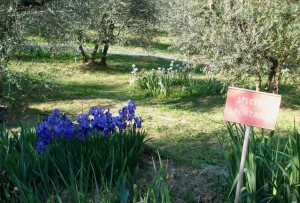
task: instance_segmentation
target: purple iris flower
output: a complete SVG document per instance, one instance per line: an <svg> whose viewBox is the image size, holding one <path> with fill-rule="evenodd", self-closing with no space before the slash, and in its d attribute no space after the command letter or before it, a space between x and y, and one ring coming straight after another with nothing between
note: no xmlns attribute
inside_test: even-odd
<svg viewBox="0 0 300 203"><path fill-rule="evenodd" d="M96 107L90 108L89 114L81 114L77 116L78 128L74 125L66 114L60 115L59 109L54 109L51 115L47 115L43 118L42 122L38 124L36 128L38 140L37 145L37 152L42 153L46 151L46 145L50 144L53 138L60 139L67 139L76 138L77 141L81 141L85 142L89 133L93 131L102 132L102 134L106 136L110 134L115 132L117 126L120 131L124 130L128 127L142 128L142 118L135 116L136 105L131 99L127 105L118 111L119 115L115 117L112 116L109 109L105 112L102 108Z"/></svg>
<svg viewBox="0 0 300 203"><path fill-rule="evenodd" d="M137 128L141 128L142 126L141 122L142 124L142 118L140 117L135 117L134 120Z"/></svg>
<svg viewBox="0 0 300 203"><path fill-rule="evenodd" d="M38 153L42 153L46 152L46 150L45 145L46 145L45 141L41 140L40 139L37 143L37 151Z"/></svg>

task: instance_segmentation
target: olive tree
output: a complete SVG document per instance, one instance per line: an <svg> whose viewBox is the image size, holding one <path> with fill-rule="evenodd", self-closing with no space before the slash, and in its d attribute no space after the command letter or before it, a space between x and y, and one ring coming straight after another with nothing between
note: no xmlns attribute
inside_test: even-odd
<svg viewBox="0 0 300 203"><path fill-rule="evenodd" d="M129 34L135 37L146 36L150 39L153 34L154 27L156 20L156 6L155 2L144 0L89 0L85 1L74 0L70 1L57 1L49 4L48 9L45 13L39 13L38 18L36 17L32 20L32 16L28 16L29 22L31 22L31 27L42 32L41 35L53 42L54 41L77 44L83 59L83 63L96 64L96 57L99 46L103 46L101 59L97 64L106 67L106 56L110 45L118 39L124 39L124 36ZM95 46L90 56L90 58L83 46L86 41L88 35L92 39Z"/></svg>
<svg viewBox="0 0 300 203"><path fill-rule="evenodd" d="M27 26L23 23L23 17L34 10L44 9L46 4L55 0L0 0L0 105L4 102L3 89L4 89L3 78L5 73L8 69L8 62L11 56L14 52L20 48L23 37L23 28Z"/></svg>
<svg viewBox="0 0 300 203"><path fill-rule="evenodd" d="M299 1L292 0L288 1L276 0L271 1L261 0L256 1L234 0L226 0L222 1L210 0L195 1L191 0L186 1L180 0L175 0L171 3L167 3L170 11L164 14L169 17L162 19L169 29L176 37L175 47L189 57L194 63L200 63L206 60L210 63L206 70L216 73L226 74L229 81L233 85L239 82L248 80L255 75L256 79L256 90L261 90L262 82L265 82L264 91L270 91L270 86L273 80L273 92L278 94L280 76L282 68L289 68L292 72L299 68L300 22L300 6Z"/></svg>

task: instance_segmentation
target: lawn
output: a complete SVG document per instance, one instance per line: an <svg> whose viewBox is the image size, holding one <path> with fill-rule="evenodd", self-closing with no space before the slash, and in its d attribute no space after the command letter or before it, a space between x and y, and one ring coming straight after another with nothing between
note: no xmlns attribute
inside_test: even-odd
<svg viewBox="0 0 300 203"><path fill-rule="evenodd" d="M171 194L176 201L193 202L196 197L209 198L215 197L219 192L222 197L222 184L217 180L224 168L224 159L220 142L228 138L225 121L223 121L223 114L225 102L225 96L221 94L205 96L197 95L191 95L185 92L164 97L155 98L145 90L140 89L137 85L129 85L133 63L139 70L143 69L150 70L159 67L169 67L170 61L165 59L150 57L118 55L108 55L108 67L104 69L96 66L83 65L74 58L80 56L68 55L56 59L49 58L46 54L38 58L23 57L21 61L12 61L11 70L13 74L18 74L22 77L23 89L19 90L12 85L10 95L16 100L11 100L12 110L15 117L7 122L11 126L24 122L36 125L42 114L49 113L57 107L63 112L74 116L81 113L87 113L90 107L96 106L110 109L112 113L116 114L118 109L123 106L131 99L137 104L136 114L143 118L143 128L147 133L147 145L150 153L154 153L157 149L164 160L169 160ZM294 125L294 121L300 122L300 89L298 84L288 83L281 88L282 102L277 123L278 130L287 131ZM36 83L27 83L29 78L37 79ZM200 81L203 76L201 72L195 72ZM36 85L47 82L47 87Z"/></svg>

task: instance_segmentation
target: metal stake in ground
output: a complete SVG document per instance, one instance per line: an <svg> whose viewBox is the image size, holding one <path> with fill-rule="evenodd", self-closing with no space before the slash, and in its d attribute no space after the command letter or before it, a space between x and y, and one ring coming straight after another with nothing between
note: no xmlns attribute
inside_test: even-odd
<svg viewBox="0 0 300 203"><path fill-rule="evenodd" d="M244 169L248 147L250 131L250 126L246 125L246 130L243 144L242 155L240 164L239 173L238 181L236 190L235 199L234 203L238 203L239 201L240 194L242 185L243 185L243 179Z"/></svg>

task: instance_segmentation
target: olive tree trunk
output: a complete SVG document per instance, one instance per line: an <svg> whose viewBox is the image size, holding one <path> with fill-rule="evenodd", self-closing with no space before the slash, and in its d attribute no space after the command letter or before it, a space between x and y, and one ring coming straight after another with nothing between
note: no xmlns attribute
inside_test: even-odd
<svg viewBox="0 0 300 203"><path fill-rule="evenodd" d="M279 90L280 78L282 66L280 65L279 65L276 71L274 78L273 93L275 94L279 94Z"/></svg>
<svg viewBox="0 0 300 203"><path fill-rule="evenodd" d="M278 60L275 59L271 57L268 58L268 59L272 64L271 68L270 69L268 77L264 88L265 92L269 92L270 91L270 87L273 79L275 77L277 66L278 68Z"/></svg>
<svg viewBox="0 0 300 203"><path fill-rule="evenodd" d="M80 45L79 48L80 51L82 56L82 63L85 64L88 62L88 59L86 54L84 50L82 45Z"/></svg>
<svg viewBox="0 0 300 203"><path fill-rule="evenodd" d="M256 91L261 91L261 85L262 81L261 74L258 68L256 66L255 70L256 76Z"/></svg>
<svg viewBox="0 0 300 203"><path fill-rule="evenodd" d="M4 99L3 90L3 67L1 61L0 62L0 107L1 105L2 104Z"/></svg>
<svg viewBox="0 0 300 203"><path fill-rule="evenodd" d="M101 61L100 59L99 65L102 67L107 67L106 59L109 46L109 45L106 41L104 44L104 48L102 52Z"/></svg>
<svg viewBox="0 0 300 203"><path fill-rule="evenodd" d="M90 65L91 64L95 64L96 57L99 46L99 40L97 40L93 51L91 57Z"/></svg>

